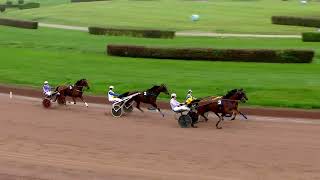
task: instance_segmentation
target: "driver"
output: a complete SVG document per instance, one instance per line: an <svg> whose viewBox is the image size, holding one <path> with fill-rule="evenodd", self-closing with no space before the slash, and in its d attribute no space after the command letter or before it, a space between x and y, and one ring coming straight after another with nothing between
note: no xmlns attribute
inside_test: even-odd
<svg viewBox="0 0 320 180"><path fill-rule="evenodd" d="M188 111L191 109L189 108L183 104L179 103L176 99L177 96L174 92L172 95L171 93L171 98L170 103L172 110L176 112L181 111Z"/></svg>
<svg viewBox="0 0 320 180"><path fill-rule="evenodd" d="M54 92L50 89L52 89L49 84L48 81L45 81L42 90L43 88L43 94L48 97L52 96L56 94L59 95L59 92Z"/></svg>
<svg viewBox="0 0 320 180"><path fill-rule="evenodd" d="M113 92L114 86L109 86L108 96L108 100L111 102L119 102L123 100L119 98L118 99L119 94Z"/></svg>
<svg viewBox="0 0 320 180"><path fill-rule="evenodd" d="M197 99L192 96L192 91L190 88L187 93L186 99L185 102L188 106L193 100Z"/></svg>

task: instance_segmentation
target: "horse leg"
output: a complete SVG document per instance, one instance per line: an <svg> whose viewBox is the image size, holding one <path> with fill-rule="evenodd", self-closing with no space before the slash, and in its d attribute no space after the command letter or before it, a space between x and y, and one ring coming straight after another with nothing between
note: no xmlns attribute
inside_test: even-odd
<svg viewBox="0 0 320 180"><path fill-rule="evenodd" d="M230 119L231 121L235 120L235 119L237 115L237 113L233 113L234 116Z"/></svg>
<svg viewBox="0 0 320 180"><path fill-rule="evenodd" d="M221 116L216 113L216 114L219 118L219 120L216 124L216 128L218 129L222 129L222 127L219 127L219 125L223 120L223 116Z"/></svg>
<svg viewBox="0 0 320 180"><path fill-rule="evenodd" d="M240 110L239 113L240 114L246 119L248 119L245 114L243 114Z"/></svg>
<svg viewBox="0 0 320 180"><path fill-rule="evenodd" d="M196 128L198 127L194 124L196 124L193 118L194 117L191 117L192 121L191 126L192 128Z"/></svg>
<svg viewBox="0 0 320 180"><path fill-rule="evenodd" d="M88 107L88 103L84 101L83 97L81 96L80 98L85 105L87 107Z"/></svg>
<svg viewBox="0 0 320 180"><path fill-rule="evenodd" d="M159 111L163 118L164 116L164 115L160 109L160 108L157 107L156 103L152 103L151 105L156 109L157 109L158 113Z"/></svg>
<svg viewBox="0 0 320 180"><path fill-rule="evenodd" d="M195 125L194 124L196 123L192 122L191 127L194 128L199 128Z"/></svg>
<svg viewBox="0 0 320 180"><path fill-rule="evenodd" d="M136 101L136 108L140 110L141 112L145 112L140 108L140 101Z"/></svg>
<svg viewBox="0 0 320 180"><path fill-rule="evenodd" d="M76 102L76 98L72 96L73 104L74 104L78 103Z"/></svg>
<svg viewBox="0 0 320 180"><path fill-rule="evenodd" d="M199 114L205 119L205 123L206 121L207 123L208 119L205 115L204 113Z"/></svg>

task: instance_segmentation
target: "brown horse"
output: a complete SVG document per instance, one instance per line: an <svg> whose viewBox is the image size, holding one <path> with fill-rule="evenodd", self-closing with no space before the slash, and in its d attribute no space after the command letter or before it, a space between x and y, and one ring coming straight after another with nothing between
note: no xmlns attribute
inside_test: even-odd
<svg viewBox="0 0 320 180"><path fill-rule="evenodd" d="M164 118L164 115L159 108L156 103L157 98L161 92L165 93L165 94L169 95L169 92L166 86L167 85L162 84L160 85L156 85L149 89L140 93L140 94L133 97L131 100L136 102L136 108L142 112L144 111L140 108L140 104L141 102L144 103L149 104L151 105L160 112L160 113ZM120 98L137 93L137 91L133 92L127 92L119 96L119 98Z"/></svg>
<svg viewBox="0 0 320 180"><path fill-rule="evenodd" d="M239 102L244 102L248 99L245 92L241 89L240 90L236 89L229 91L225 96L221 97L217 97L207 98L204 100L199 101L199 105L197 109L198 114L200 115L207 121L208 119L204 114L209 111L213 112L219 117L219 121L216 123L216 127L219 129L223 128L218 125L224 120L223 117L224 117L228 114L232 114L235 116L231 119L234 120L237 114L241 114L245 117L243 113L242 113L238 110L238 106ZM220 100L221 104L218 104Z"/></svg>
<svg viewBox="0 0 320 180"><path fill-rule="evenodd" d="M85 101L83 97L83 92L84 88L90 89L88 88L90 88L86 79L80 79L72 86L67 86L65 85L59 86L55 89L60 93L60 97L65 105L66 105L65 97L67 96L72 97L72 98L74 102L72 103L76 104L76 98L80 98L84 104L88 107L88 105Z"/></svg>

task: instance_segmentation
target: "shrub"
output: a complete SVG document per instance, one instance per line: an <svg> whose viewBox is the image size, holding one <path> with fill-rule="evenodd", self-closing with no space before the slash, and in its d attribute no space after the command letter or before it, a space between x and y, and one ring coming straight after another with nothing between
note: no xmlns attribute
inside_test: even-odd
<svg viewBox="0 0 320 180"><path fill-rule="evenodd" d="M6 6L4 5L0 5L0 12L4 12L6 10Z"/></svg>
<svg viewBox="0 0 320 180"><path fill-rule="evenodd" d="M26 9L39 8L40 7L40 3L36 3L30 2L31 3L27 3L25 4L19 5L19 9Z"/></svg>
<svg viewBox="0 0 320 180"><path fill-rule="evenodd" d="M90 34L97 35L106 35L107 34L107 30L105 28L95 27L89 27L88 29Z"/></svg>
<svg viewBox="0 0 320 180"><path fill-rule="evenodd" d="M21 4L19 5L24 4L24 0L18 0L18 4Z"/></svg>
<svg viewBox="0 0 320 180"><path fill-rule="evenodd" d="M89 32L90 34L99 35L121 36L143 37L146 38L174 38L175 34L175 32L174 31L170 31L152 30L143 30L125 29L119 29L109 28L93 27L89 27Z"/></svg>
<svg viewBox="0 0 320 180"><path fill-rule="evenodd" d="M84 2L88 2L101 1L112 1L110 0L71 0L71 3L75 3Z"/></svg>
<svg viewBox="0 0 320 180"><path fill-rule="evenodd" d="M309 27L320 27L320 18L309 18L299 17L281 16L272 16L272 22L273 24L286 25L300 26Z"/></svg>
<svg viewBox="0 0 320 180"><path fill-rule="evenodd" d="M8 0L6 2L7 7L8 6L14 5L13 4L13 2Z"/></svg>
<svg viewBox="0 0 320 180"><path fill-rule="evenodd" d="M306 33L302 33L302 40L305 42L320 42L320 32L304 32Z"/></svg>
<svg viewBox="0 0 320 180"><path fill-rule="evenodd" d="M222 49L200 48L160 48L139 46L123 45L107 45L107 54L116 56L133 57L145 58L168 59L197 60L218 61L227 61L250 62L258 62L281 63L311 63L315 52L311 50L277 50L255 49Z"/></svg>
<svg viewBox="0 0 320 180"><path fill-rule="evenodd" d="M38 27L38 22L30 21L26 21L10 19L0 18L0 25L10 26L15 27L22 28L33 29L37 29Z"/></svg>

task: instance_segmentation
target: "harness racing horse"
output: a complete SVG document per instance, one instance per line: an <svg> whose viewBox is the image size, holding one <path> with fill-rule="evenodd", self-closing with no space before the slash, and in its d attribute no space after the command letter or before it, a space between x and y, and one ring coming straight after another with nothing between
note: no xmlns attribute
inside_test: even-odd
<svg viewBox="0 0 320 180"><path fill-rule="evenodd" d="M208 101L208 98L205 99L205 101L203 100L200 101L199 104L197 111L199 115L201 115L207 122L208 118L203 114L210 111L213 112L219 117L219 121L215 124L217 129L221 129L223 127L219 127L219 124L224 120L223 117L224 117L228 114L231 114L235 116L231 119L234 120L237 114L241 114L242 115L246 118L246 117L243 113L238 110L238 106L239 102L244 102L248 99L245 92L241 89L240 90L236 89L229 91L225 96L221 97L211 97ZM219 101L221 101L221 104L219 104ZM218 114L220 113L221 115Z"/></svg>
<svg viewBox="0 0 320 180"><path fill-rule="evenodd" d="M91 89L90 88L86 79L80 79L72 86L67 86L65 85L59 86L55 89L60 93L60 97L63 99L63 103L66 105L65 97L67 96L72 97L75 105L76 103L76 98L80 98L84 104L88 107L88 105L84 100L83 96L83 92L84 88L89 89Z"/></svg>
<svg viewBox="0 0 320 180"><path fill-rule="evenodd" d="M160 112L160 113L164 118L164 115L158 107L156 103L157 98L161 92L166 94L169 95L169 92L166 86L167 85L162 84L160 85L156 85L149 89L133 97L132 100L136 102L136 108L143 112L143 111L140 107L140 105L141 101L143 103L149 104L151 105ZM119 96L119 98L120 98L133 94L137 93L137 91L135 92L127 92Z"/></svg>

